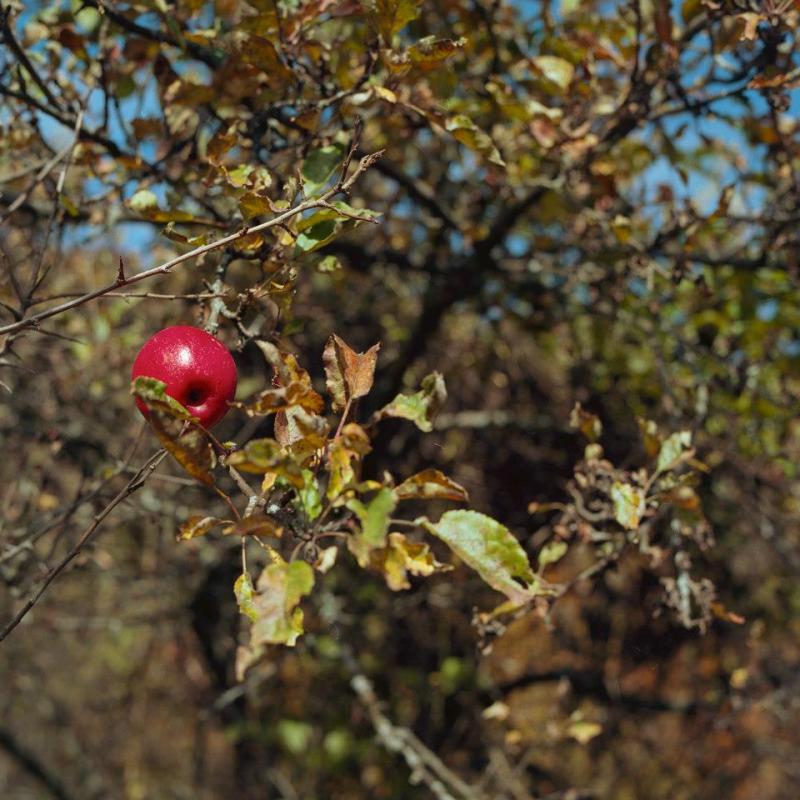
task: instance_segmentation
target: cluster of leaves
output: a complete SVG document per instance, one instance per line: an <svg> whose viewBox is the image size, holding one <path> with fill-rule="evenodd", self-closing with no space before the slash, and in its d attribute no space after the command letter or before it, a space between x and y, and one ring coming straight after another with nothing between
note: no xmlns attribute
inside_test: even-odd
<svg viewBox="0 0 800 800"><path fill-rule="evenodd" d="M366 426L347 420L355 402L369 394L373 384L379 345L359 354L333 333L324 349L323 360L331 411L341 413L339 425L333 432L325 415L325 400L314 388L308 372L300 366L294 356L263 340L258 344L273 374L272 385L238 406L250 417L274 416L275 438L256 438L241 446L218 442L188 411L166 394L163 382L141 376L132 383L132 393L149 407L151 424L162 444L191 475L223 496L238 519L227 520L196 513L181 526L178 540L191 540L221 526L223 534L243 537L243 572L233 588L242 613L253 621L249 647L241 650L237 668L240 675L263 655L266 644L294 645L303 630L302 598L313 590L315 570L324 574L337 562L338 545L320 546L322 540L342 540L360 567L380 572L391 590L410 589L409 576L427 576L452 568L438 561L428 545L392 528L399 525L421 528L440 540L509 601L501 610L516 610L536 596L535 577L524 551L508 529L489 517L473 511L448 511L435 523L422 516L411 522L391 517L401 502L416 500L468 501L467 490L438 470L429 468L396 483L388 472L379 480L361 480L361 462L371 449L370 435L381 420L401 417L427 432L447 393L440 374L426 376L418 393L400 394L374 414ZM260 492L251 492L248 513L241 517L227 495L215 484L212 471L215 466L261 476ZM247 570L244 553L247 541L255 541L266 551L269 562L254 582Z"/></svg>

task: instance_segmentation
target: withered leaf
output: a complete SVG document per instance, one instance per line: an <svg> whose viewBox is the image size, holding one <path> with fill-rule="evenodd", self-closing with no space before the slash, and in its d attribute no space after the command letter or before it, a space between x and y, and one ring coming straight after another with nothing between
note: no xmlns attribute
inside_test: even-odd
<svg viewBox="0 0 800 800"><path fill-rule="evenodd" d="M379 342L364 353L357 353L335 334L331 334L326 344L323 354L323 360L326 377L326 383L335 410L341 410L350 401L366 395L372 389L377 358L380 347Z"/></svg>
<svg viewBox="0 0 800 800"><path fill-rule="evenodd" d="M397 497L402 500L411 499L442 499L468 502L468 493L462 486L436 469L427 469L412 476L401 483L395 490Z"/></svg>

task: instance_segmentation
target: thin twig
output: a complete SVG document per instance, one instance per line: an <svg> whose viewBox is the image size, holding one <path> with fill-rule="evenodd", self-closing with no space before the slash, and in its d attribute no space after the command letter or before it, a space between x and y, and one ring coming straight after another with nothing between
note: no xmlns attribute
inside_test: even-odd
<svg viewBox="0 0 800 800"><path fill-rule="evenodd" d="M354 675L351 681L351 686L365 707L378 737L383 745L390 751L402 755L415 777L423 782L439 800L480 800L480 793L450 770L433 751L432 751L409 729L395 725L383 712L371 682L365 675L359 673Z"/></svg>
<svg viewBox="0 0 800 800"><path fill-rule="evenodd" d="M17 614L5 627L0 634L1 643L19 624L40 599L48 587L55 579L83 549L93 536L105 518L122 502L144 485L147 479L161 462L166 455L166 450L161 449L152 455L122 489L101 511L96 514L91 523L83 532L77 542L62 559L58 564L51 568L45 577Z"/></svg>
<svg viewBox="0 0 800 800"><path fill-rule="evenodd" d="M58 315L104 295L121 287L131 285L158 275L168 274L175 266L194 259L232 243L250 234L263 231L279 225L292 218L308 210L322 206L339 193L347 193L359 177L379 159L384 151L379 151L361 159L359 165L349 178L339 182L319 197L307 200L269 220L257 225L245 227L234 233L175 257L155 267L128 277L123 285L117 280L108 285L14 323L0 327L0 335L12 333L26 328L37 327L42 320Z"/></svg>

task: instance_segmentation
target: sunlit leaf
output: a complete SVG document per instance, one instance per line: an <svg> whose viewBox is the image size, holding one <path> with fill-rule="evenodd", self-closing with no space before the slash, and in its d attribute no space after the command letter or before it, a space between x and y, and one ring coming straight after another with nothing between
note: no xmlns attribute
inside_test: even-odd
<svg viewBox="0 0 800 800"><path fill-rule="evenodd" d="M254 588L251 580L249 574L244 573L237 578L234 586L234 593L241 613L254 622L258 619L258 612L253 601L254 595Z"/></svg>
<svg viewBox="0 0 800 800"><path fill-rule="evenodd" d="M224 529L223 533L227 535L250 536L264 536L278 538L282 535L283 529L274 518L263 514L253 514L235 522Z"/></svg>
<svg viewBox="0 0 800 800"><path fill-rule="evenodd" d="M505 166L505 163L492 139L483 131L466 115L456 115L446 121L445 128L456 139L470 149L486 157L490 162L500 166Z"/></svg>
<svg viewBox="0 0 800 800"><path fill-rule="evenodd" d="M302 470L303 486L298 488L297 495L301 506L307 518L312 521L319 517L322 511L322 505L321 496L317 479L314 473L309 469Z"/></svg>
<svg viewBox="0 0 800 800"><path fill-rule="evenodd" d="M381 344L376 344L364 353L357 353L335 334L331 334L324 349L323 360L328 391L333 401L334 409L341 410L347 402L367 395L372 388L378 353Z"/></svg>
<svg viewBox="0 0 800 800"><path fill-rule="evenodd" d="M462 486L436 469L427 469L412 476L401 483L395 490L397 497L402 500L411 499L435 499L460 501L464 502L468 501L468 493Z"/></svg>
<svg viewBox="0 0 800 800"><path fill-rule="evenodd" d="M446 512L436 524L424 519L418 520L426 529L446 543L466 564L475 569L485 582L517 605L522 605L533 596L535 577L527 556L520 544L507 528L492 518L474 511L457 510Z"/></svg>
<svg viewBox="0 0 800 800"><path fill-rule="evenodd" d="M217 526L225 523L225 521L212 516L194 515L188 518L180 527L177 537L178 541L185 540L189 540L204 535Z"/></svg>
<svg viewBox="0 0 800 800"><path fill-rule="evenodd" d="M313 196L325 187L336 170L340 168L345 154L345 148L343 144L335 143L314 150L306 157L301 172L304 184L305 191L308 196Z"/></svg>
<svg viewBox="0 0 800 800"><path fill-rule="evenodd" d="M370 566L383 574L389 588L395 592L412 587L407 576L412 575L428 577L436 572L452 571L452 566L438 562L427 544L408 541L402 533L393 532L388 535L388 547L381 549L373 550L370 555Z"/></svg>
<svg viewBox="0 0 800 800"><path fill-rule="evenodd" d="M658 456L656 467L657 471L660 472L675 468L680 463L694 453L691 448L692 438L691 431L686 430L671 434L662 444Z"/></svg>
<svg viewBox="0 0 800 800"><path fill-rule="evenodd" d="M626 529L633 530L637 528L646 509L645 497L642 489L622 482L617 481L612 484L611 491L615 520Z"/></svg>
<svg viewBox="0 0 800 800"><path fill-rule="evenodd" d="M252 440L245 445L242 449L228 455L226 459L226 463L243 471L257 474L274 473L281 476L298 488L302 488L304 484L302 468L292 456L276 441L272 439L264 438Z"/></svg>
<svg viewBox="0 0 800 800"><path fill-rule="evenodd" d="M402 418L412 421L421 431L430 432L433 428L432 421L445 402L447 395L443 377L437 371L423 378L421 390L412 395L398 394L392 401L377 412L375 416L376 420L387 418Z"/></svg>
<svg viewBox="0 0 800 800"><path fill-rule="evenodd" d="M571 84L574 74L574 68L572 64L564 59L556 56L546 55L541 55L533 58L532 61L546 79L557 85L560 89L564 90Z"/></svg>
<svg viewBox="0 0 800 800"><path fill-rule="evenodd" d="M418 17L421 0L363 0L363 5L371 14L372 19L385 44L390 47L394 35L400 31L410 22Z"/></svg>
<svg viewBox="0 0 800 800"><path fill-rule="evenodd" d="M237 657L237 672L241 680L245 671L263 655L267 646L271 644L295 645L298 638L303 632L303 611L298 607L301 600L312 591L314 584L314 574L311 566L301 561L288 563L282 560L265 567L258 579L254 589L248 575L241 575L234 587L240 611L252 621L249 644Z"/></svg>
<svg viewBox="0 0 800 800"><path fill-rule="evenodd" d="M139 376L132 382L131 393L146 405L148 412L148 420L162 445L190 475L205 485L211 486L215 483L210 470L217 464L213 449L207 435L197 424L197 420L179 403L166 393L164 383L152 378Z"/></svg>
<svg viewBox="0 0 800 800"><path fill-rule="evenodd" d="M466 45L467 41L463 36L457 40L445 39L438 39L432 35L420 40L406 50L411 62L423 69L428 69L436 67L443 61L447 59L460 50Z"/></svg>
<svg viewBox="0 0 800 800"><path fill-rule="evenodd" d="M546 544L539 552L537 560L540 571L544 569L551 564L558 562L566 553L568 549L567 543L561 540L555 540Z"/></svg>
<svg viewBox="0 0 800 800"><path fill-rule="evenodd" d="M364 567L368 565L371 551L386 546L386 537L390 522L390 516L396 507L397 501L393 491L386 487L382 487L372 499L365 504L354 498L347 502L347 508L354 512L361 523L359 531L347 540L349 548L357 560L360 566Z"/></svg>

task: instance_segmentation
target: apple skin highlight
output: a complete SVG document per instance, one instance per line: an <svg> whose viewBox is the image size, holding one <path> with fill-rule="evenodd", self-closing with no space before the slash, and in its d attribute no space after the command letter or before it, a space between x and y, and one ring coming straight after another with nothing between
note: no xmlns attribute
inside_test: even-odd
<svg viewBox="0 0 800 800"><path fill-rule="evenodd" d="M179 325L162 329L145 342L137 355L132 367L131 380L143 376L154 378L166 384L166 393L181 404L207 428L213 426L225 416L234 397L237 383L237 372L234 360L226 346L212 335L196 327ZM145 417L149 416L148 407L137 397L136 405Z"/></svg>

